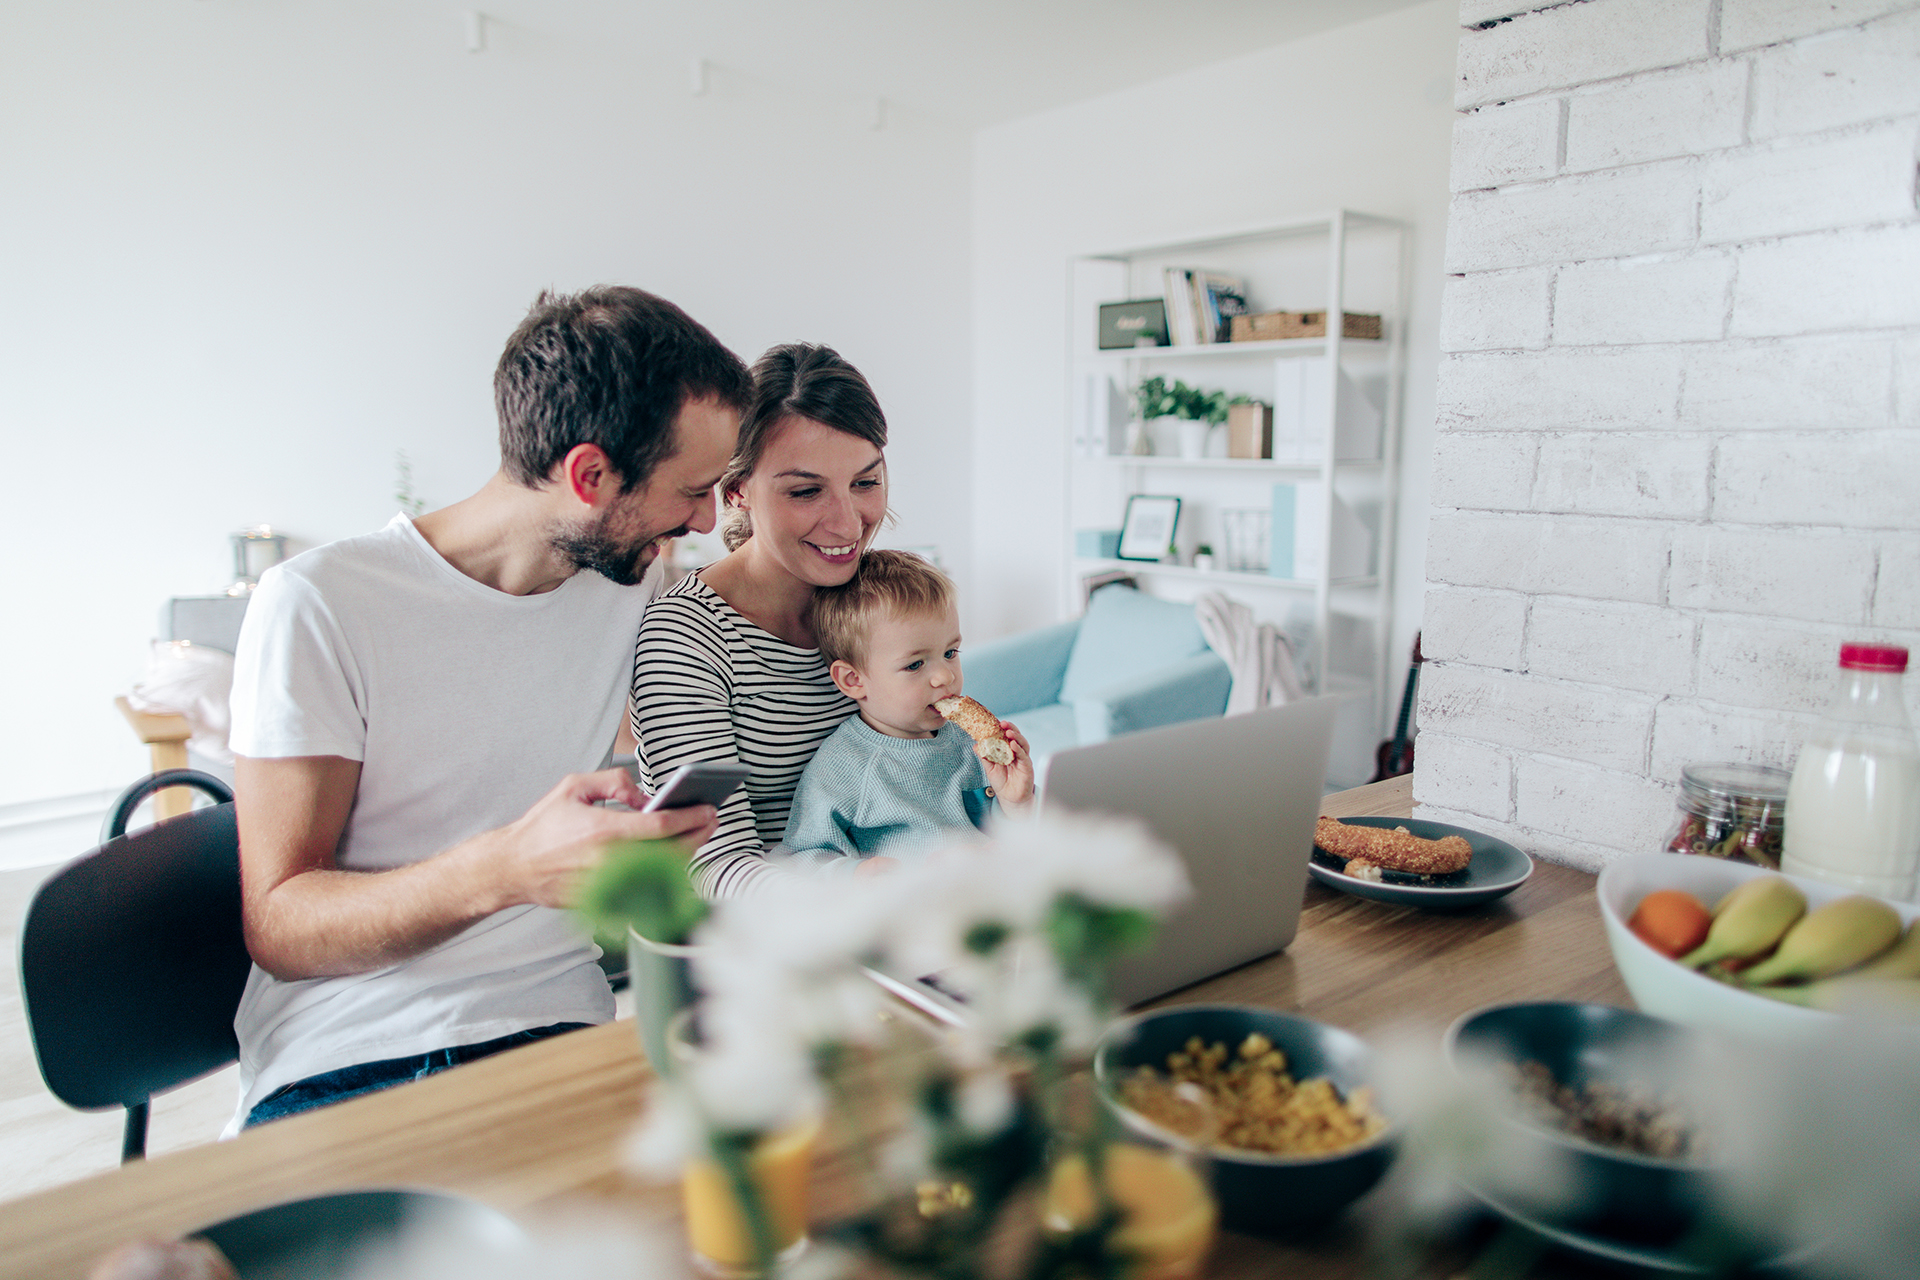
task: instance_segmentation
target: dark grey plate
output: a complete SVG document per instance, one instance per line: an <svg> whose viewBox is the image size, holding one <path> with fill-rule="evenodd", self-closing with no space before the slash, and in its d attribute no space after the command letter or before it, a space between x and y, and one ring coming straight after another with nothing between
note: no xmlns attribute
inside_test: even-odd
<svg viewBox="0 0 1920 1280"><path fill-rule="evenodd" d="M431 1248L436 1245L469 1250L476 1244L506 1250L525 1243L525 1233L505 1215L475 1201L443 1193L398 1189L338 1193L277 1205L226 1220L193 1233L213 1243L227 1257L242 1280L312 1280L340 1276L391 1258L401 1248Z"/></svg>
<svg viewBox="0 0 1920 1280"><path fill-rule="evenodd" d="M1496 1213L1551 1244L1628 1267L1675 1275L1702 1275L1725 1274L1724 1268L1708 1265L1678 1244L1656 1244L1616 1239L1599 1232L1548 1222L1514 1207L1476 1187L1468 1186L1465 1190ZM1806 1245L1747 1262L1738 1274L1758 1276L1798 1274L1798 1269L1821 1254L1818 1246Z"/></svg>
<svg viewBox="0 0 1920 1280"><path fill-rule="evenodd" d="M1463 881L1444 885L1379 883L1353 878L1313 860L1307 870L1315 879L1335 889L1370 900L1437 911L1463 910L1493 901L1518 888L1532 873L1533 863L1529 856L1509 843L1466 828L1416 818L1356 817L1340 819L1347 824L1391 828L1404 826L1414 835L1430 840L1456 834L1467 838L1474 852Z"/></svg>

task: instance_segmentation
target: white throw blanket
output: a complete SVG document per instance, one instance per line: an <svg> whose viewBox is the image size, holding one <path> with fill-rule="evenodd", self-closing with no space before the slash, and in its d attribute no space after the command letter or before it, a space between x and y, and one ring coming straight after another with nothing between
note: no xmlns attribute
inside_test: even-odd
<svg viewBox="0 0 1920 1280"><path fill-rule="evenodd" d="M1235 715L1296 700L1305 694L1294 663L1292 647L1285 633L1271 624L1255 623L1251 608L1220 593L1206 593L1195 600L1196 618L1209 644L1228 665L1233 682L1224 714Z"/></svg>
<svg viewBox="0 0 1920 1280"><path fill-rule="evenodd" d="M235 760L229 745L230 712L229 707L234 665L232 654L183 641L153 640L147 674L128 694L128 703L139 712L183 715L194 732L188 743L189 749L219 764L231 766Z"/></svg>

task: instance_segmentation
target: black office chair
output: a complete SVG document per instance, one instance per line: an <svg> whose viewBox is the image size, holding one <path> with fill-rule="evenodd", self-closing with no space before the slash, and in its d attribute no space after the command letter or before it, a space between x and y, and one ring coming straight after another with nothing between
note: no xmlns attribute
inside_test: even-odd
<svg viewBox="0 0 1920 1280"><path fill-rule="evenodd" d="M27 1023L43 1079L54 1096L79 1110L126 1109L122 1162L144 1157L151 1098L238 1060L233 1021L251 966L242 931L237 831L231 790L216 777L193 770L167 770L148 776L120 795L106 817L101 846L69 863L41 886L30 903L21 933L19 971ZM128 816L145 796L166 787L183 785L206 791L219 803L123 835Z"/></svg>

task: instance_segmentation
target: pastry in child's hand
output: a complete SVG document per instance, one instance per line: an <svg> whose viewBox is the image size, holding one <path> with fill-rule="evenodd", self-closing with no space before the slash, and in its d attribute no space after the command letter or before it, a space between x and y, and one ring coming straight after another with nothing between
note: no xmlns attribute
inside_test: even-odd
<svg viewBox="0 0 1920 1280"><path fill-rule="evenodd" d="M983 760L1009 767L1014 761L1012 746L1003 733L999 719L980 703L967 696L950 696L935 701L932 705L947 720L957 725L974 739L976 752Z"/></svg>
<svg viewBox="0 0 1920 1280"><path fill-rule="evenodd" d="M1403 828L1390 829L1363 825L1348 825L1324 816L1317 821L1314 843L1318 848L1338 858L1347 859L1348 874L1377 881L1381 870L1421 876L1449 876L1465 871L1472 858L1472 849L1466 838L1453 834L1434 841L1415 836ZM1355 862L1361 864L1359 871L1353 870Z"/></svg>

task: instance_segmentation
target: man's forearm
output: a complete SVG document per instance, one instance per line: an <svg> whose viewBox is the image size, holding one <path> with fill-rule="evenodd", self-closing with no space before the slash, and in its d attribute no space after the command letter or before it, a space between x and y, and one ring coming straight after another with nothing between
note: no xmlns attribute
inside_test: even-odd
<svg viewBox="0 0 1920 1280"><path fill-rule="evenodd" d="M240 830L244 921L249 949L259 967L284 980L340 976L386 967L430 950L491 913L519 904L566 907L609 841L679 837L696 846L713 832L716 814L710 805L643 813L599 806L602 800L635 807L646 800L621 769L565 777L521 818L407 866L377 871L341 870L336 855L359 781L359 763L339 757L305 757L261 760L241 757L236 766L236 809Z"/></svg>
<svg viewBox="0 0 1920 1280"><path fill-rule="evenodd" d="M315 868L291 876L270 891L249 923L248 942L256 963L282 980L342 976L391 966L432 949L507 904L485 886L483 844L500 839L500 832L488 832L416 864L376 872Z"/></svg>

